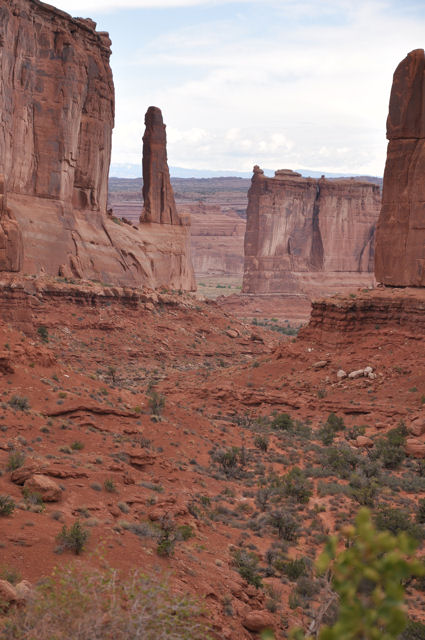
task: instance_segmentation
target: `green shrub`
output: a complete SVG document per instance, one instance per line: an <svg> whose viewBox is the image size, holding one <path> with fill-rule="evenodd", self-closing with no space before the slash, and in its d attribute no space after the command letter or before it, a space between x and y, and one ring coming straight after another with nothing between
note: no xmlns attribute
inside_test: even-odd
<svg viewBox="0 0 425 640"><path fill-rule="evenodd" d="M283 490L285 495L293 498L298 502L304 504L308 503L312 493L312 484L306 477L303 471L297 467L294 467L283 479Z"/></svg>
<svg viewBox="0 0 425 640"><path fill-rule="evenodd" d="M404 532L411 536L417 540L421 540L423 537L423 531L421 527L412 522L409 514L405 511L401 509L384 506L379 509L373 518L378 529L382 531L388 531L395 535Z"/></svg>
<svg viewBox="0 0 425 640"><path fill-rule="evenodd" d="M407 432L405 425L402 422L399 426L389 431L384 437L377 440L375 446L374 453L373 455L380 458L384 467L390 469L394 469L398 468L405 458L405 443Z"/></svg>
<svg viewBox="0 0 425 640"><path fill-rule="evenodd" d="M84 449L84 443L80 441L74 441L70 446L70 448L74 451L79 451L83 449Z"/></svg>
<svg viewBox="0 0 425 640"><path fill-rule="evenodd" d="M0 622L0 635L3 640L74 640L157 640L162 637L171 640L210 640L208 629L200 620L201 609L191 598L185 595L174 596L168 585L144 575L137 570L125 579L112 569L100 570L90 570L74 566L64 566L57 570L34 589L33 598L23 607L16 608L7 619Z"/></svg>
<svg viewBox="0 0 425 640"><path fill-rule="evenodd" d="M413 575L420 575L424 573L423 565L416 559L411 559L415 549L415 543L403 533L395 537L387 531L379 532L374 528L368 509L362 509L356 519L356 527L346 527L339 538L331 537L317 563L320 572L330 571L332 576L332 585L339 598L339 612L337 622L331 627L323 627L319 635L319 640L396 640L405 629L407 623L405 611L403 582ZM297 640L306 638L301 630L293 630L291 637ZM344 549L339 551L344 544Z"/></svg>
<svg viewBox="0 0 425 640"><path fill-rule="evenodd" d="M273 527L277 529L278 535L281 539L288 541L295 541L298 537L300 528L298 523L292 515L286 511L280 509L271 513L269 517L269 522Z"/></svg>
<svg viewBox="0 0 425 640"><path fill-rule="evenodd" d="M298 578L306 573L307 566L304 558L299 558L301 559L296 559L288 561L289 562L284 563L283 568L284 573L290 580L294 581L298 579Z"/></svg>
<svg viewBox="0 0 425 640"><path fill-rule="evenodd" d="M157 550L158 555L170 557L169 556L173 555L177 539L177 535L176 526L173 520L166 516L161 519L160 524L160 534L158 539Z"/></svg>
<svg viewBox="0 0 425 640"><path fill-rule="evenodd" d="M421 498L423 499L419 500L418 506L416 514L416 521L419 523L424 524L425 522L425 498Z"/></svg>
<svg viewBox="0 0 425 640"><path fill-rule="evenodd" d="M42 325L40 325L37 330L37 333L43 342L47 343L49 341L48 330L46 326Z"/></svg>
<svg viewBox="0 0 425 640"><path fill-rule="evenodd" d="M287 431L293 430L294 426L294 423L291 417L286 412L281 414L277 414L273 419L271 423L271 427L276 430Z"/></svg>
<svg viewBox="0 0 425 640"><path fill-rule="evenodd" d="M13 499L9 496L7 495L0 495L0 516L7 516L12 514L15 508L15 503Z"/></svg>
<svg viewBox="0 0 425 640"><path fill-rule="evenodd" d="M240 575L250 584L259 589L262 585L261 577L258 572L258 558L254 553L241 549L236 549L233 554L233 561Z"/></svg>
<svg viewBox="0 0 425 640"><path fill-rule="evenodd" d="M336 433L345 429L343 418L336 416L336 414L332 412L329 415L325 423L324 423L319 431L319 437L322 442L328 447L333 441L334 437Z"/></svg>
<svg viewBox="0 0 425 640"><path fill-rule="evenodd" d="M346 444L340 444L342 445L327 448L322 456L322 467L328 469L341 478L348 479L351 473L356 467L359 462L359 456L353 449Z"/></svg>
<svg viewBox="0 0 425 640"><path fill-rule="evenodd" d="M58 546L55 552L61 553L66 550L72 551L77 555L81 554L89 537L89 532L83 528L79 520L77 520L69 529L64 525L61 532L57 535L56 539Z"/></svg>
<svg viewBox="0 0 425 640"><path fill-rule="evenodd" d="M104 487L105 491L113 493L117 491L116 486L114 480L110 478L109 478L104 481Z"/></svg>
<svg viewBox="0 0 425 640"><path fill-rule="evenodd" d="M29 403L28 398L17 395L13 395L11 399L9 400L8 404L13 408L17 410L25 411L29 409L30 407Z"/></svg>
<svg viewBox="0 0 425 640"><path fill-rule="evenodd" d="M410 620L407 625L405 629L399 637L399 640L425 640L425 626L423 623Z"/></svg>
<svg viewBox="0 0 425 640"><path fill-rule="evenodd" d="M264 452L267 452L269 443L268 438L260 435L255 437L254 442L255 446L259 449Z"/></svg>
<svg viewBox="0 0 425 640"><path fill-rule="evenodd" d="M152 416L160 417L162 411L165 405L165 395L161 394L154 390L152 390L149 395L148 403L151 411Z"/></svg>
<svg viewBox="0 0 425 640"><path fill-rule="evenodd" d="M13 471L23 466L25 459L25 454L20 451L12 451L9 455L7 465L6 467L7 471Z"/></svg>

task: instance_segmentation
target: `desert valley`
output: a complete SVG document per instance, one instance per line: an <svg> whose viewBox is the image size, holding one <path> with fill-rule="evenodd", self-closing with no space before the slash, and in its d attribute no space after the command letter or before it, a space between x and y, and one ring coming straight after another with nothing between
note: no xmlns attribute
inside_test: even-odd
<svg viewBox="0 0 425 640"><path fill-rule="evenodd" d="M170 178L165 121L167 105L146 106L139 179L109 177L115 99L109 34L96 30L96 22L77 18L38 0L0 0L0 636L6 640L132 639L249 640L254 638L425 638L424 579L420 569L402 578L394 574L394 586L405 591L405 619L402 614L387 627L388 612L375 621L375 635L320 635L337 623L345 598L335 587L335 571L320 572L316 563L330 536L339 536L339 551L356 549L355 535L346 529L366 507L373 523L372 539L390 541L377 560L397 558L391 537L406 533L415 544L410 548L403 535L396 540L423 568L425 539L425 50L415 49L395 69L387 123L388 151L384 179L367 176L309 178L292 169L276 169L272 178L255 164L252 178ZM354 587L359 601L372 610L382 596L380 577L371 571ZM391 608L398 613L404 594L389 587Z"/></svg>

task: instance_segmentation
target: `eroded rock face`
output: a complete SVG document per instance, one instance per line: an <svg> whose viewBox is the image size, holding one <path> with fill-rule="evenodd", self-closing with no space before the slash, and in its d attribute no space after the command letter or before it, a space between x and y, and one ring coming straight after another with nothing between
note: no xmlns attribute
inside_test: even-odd
<svg viewBox="0 0 425 640"><path fill-rule="evenodd" d="M7 206L7 197L4 176L0 174L0 271L4 271L19 272L22 266L23 252L23 244L22 235L18 223L14 220L10 211Z"/></svg>
<svg viewBox="0 0 425 640"><path fill-rule="evenodd" d="M333 180L304 178L299 174L289 170L276 171L275 177L269 179L256 165L248 197L247 224L245 239L245 259L243 291L247 293L299 293L316 294L337 291L339 287L367 285L373 283L374 232L380 206L379 185L353 180Z"/></svg>
<svg viewBox="0 0 425 640"><path fill-rule="evenodd" d="M162 114L159 108L151 106L145 114L145 133L143 137L143 193L144 207L140 221L173 224L180 224L180 219L176 207L173 191L170 180L169 170L167 162L166 137L166 127L163 122Z"/></svg>
<svg viewBox="0 0 425 640"><path fill-rule="evenodd" d="M12 216L18 223L23 238L23 272L35 274L44 273L75 278L85 278L121 285L194 289L194 282L188 247L188 226L146 225L138 229L121 224L106 212L112 129L114 124L114 87L109 61L111 52L109 34L95 31L96 25L92 20L77 19L37 0L2 0L0 7L0 173L5 175L8 192L9 216L6 224L3 214L0 231L0 269L21 268L17 252L13 263L10 257L10 246L16 245L16 227L9 221Z"/></svg>
<svg viewBox="0 0 425 640"><path fill-rule="evenodd" d="M387 123L387 137L389 141L384 178L382 207L377 228L375 271L378 282L393 286L425 286L425 134L425 50L419 49L411 52L399 65L394 74Z"/></svg>

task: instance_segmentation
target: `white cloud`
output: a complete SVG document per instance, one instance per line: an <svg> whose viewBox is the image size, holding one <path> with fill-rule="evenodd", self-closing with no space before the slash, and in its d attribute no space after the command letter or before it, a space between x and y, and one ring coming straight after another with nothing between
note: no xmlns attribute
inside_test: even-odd
<svg viewBox="0 0 425 640"><path fill-rule="evenodd" d="M202 5L216 5L229 3L230 0L52 0L52 4L58 8L75 16L79 12L83 11L85 15L89 12L103 12L117 9L118 10L143 8L148 9L186 7L192 7ZM242 3L247 2L253 2L256 0L234 0L234 2Z"/></svg>
<svg viewBox="0 0 425 640"><path fill-rule="evenodd" d="M238 11L217 11L215 21L173 25L165 22L163 28L135 45L131 55L121 59L119 48L115 44L113 60L117 92L117 115L113 156L114 162L140 162L144 112L151 103L162 108L167 128L170 165L196 168L250 170L255 163L267 168L307 168L334 171L382 174L386 150L385 126L392 75L396 65L411 49L424 45L425 13L412 15L407 10L411 3L406 0L406 11L390 0L304 0L263 0L258 29L246 10L251 0L240 0ZM157 0L155 7L174 2L175 6L215 3L201 0ZM215 2L223 8L229 2Z"/></svg>

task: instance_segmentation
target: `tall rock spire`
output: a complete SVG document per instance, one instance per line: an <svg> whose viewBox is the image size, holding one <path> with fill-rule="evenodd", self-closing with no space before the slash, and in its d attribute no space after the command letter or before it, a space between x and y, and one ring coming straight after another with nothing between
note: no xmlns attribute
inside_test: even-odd
<svg viewBox="0 0 425 640"><path fill-rule="evenodd" d="M174 196L171 184L167 161L166 138L166 127L163 122L162 114L159 108L151 106L147 111L145 117L145 132L143 138L143 190L144 208L140 220L142 222L150 222L166 224L180 224L180 218L177 212Z"/></svg>
<svg viewBox="0 0 425 640"><path fill-rule="evenodd" d="M425 99L425 54L423 48L411 51L398 66L394 74L387 123L387 136L389 140L383 187L382 206L376 233L375 273L377 281L390 286L425 286Z"/></svg>

